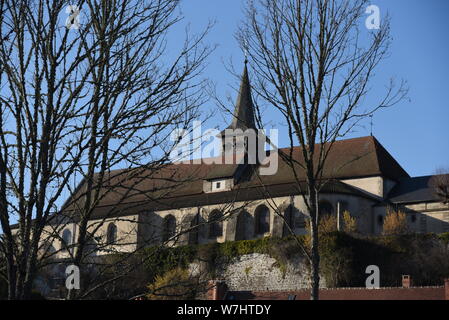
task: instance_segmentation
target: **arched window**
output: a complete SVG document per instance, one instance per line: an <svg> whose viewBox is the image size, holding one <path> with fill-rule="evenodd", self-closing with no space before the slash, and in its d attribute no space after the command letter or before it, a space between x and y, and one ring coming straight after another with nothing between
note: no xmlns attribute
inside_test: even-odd
<svg viewBox="0 0 449 320"><path fill-rule="evenodd" d="M72 235L71 231L67 228L63 230L62 237L62 241L61 246L63 249L67 249L72 243Z"/></svg>
<svg viewBox="0 0 449 320"><path fill-rule="evenodd" d="M295 221L297 210L293 205L289 205L285 211L284 214L284 221L283 236L287 236L291 234L290 230L290 228L293 232L295 228Z"/></svg>
<svg viewBox="0 0 449 320"><path fill-rule="evenodd" d="M255 214L255 234L258 235L262 235L270 231L270 212L268 208L264 205L261 205L256 209Z"/></svg>
<svg viewBox="0 0 449 320"><path fill-rule="evenodd" d="M319 212L319 218L323 217L324 216L331 215L334 213L333 206L327 201L323 200L321 201L320 201L318 206Z"/></svg>
<svg viewBox="0 0 449 320"><path fill-rule="evenodd" d="M190 245L194 245L199 243L199 231L200 215L198 214L196 214L192 219L190 222L190 226L191 230L189 233L188 242Z"/></svg>
<svg viewBox="0 0 449 320"><path fill-rule="evenodd" d="M112 244L116 242L117 240L117 228L115 224L111 222L108 226L107 231L107 242L108 244Z"/></svg>
<svg viewBox="0 0 449 320"><path fill-rule="evenodd" d="M235 240L246 240L252 237L251 231L250 227L252 223L252 218L250 214L246 211L244 210L238 214L236 224L236 229ZM250 234L247 234L249 230Z"/></svg>
<svg viewBox="0 0 449 320"><path fill-rule="evenodd" d="M209 238L211 239L219 237L223 235L223 221L222 223L223 216L222 212L218 210L213 210L209 216Z"/></svg>
<svg viewBox="0 0 449 320"><path fill-rule="evenodd" d="M165 217L163 223L163 240L164 242L169 240L170 239L175 236L176 232L176 218L172 215L170 214Z"/></svg>

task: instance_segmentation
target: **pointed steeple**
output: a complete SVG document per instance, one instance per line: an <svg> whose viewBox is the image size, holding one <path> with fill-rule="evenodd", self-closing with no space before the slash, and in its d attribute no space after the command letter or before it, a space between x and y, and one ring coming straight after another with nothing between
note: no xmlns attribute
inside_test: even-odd
<svg viewBox="0 0 449 320"><path fill-rule="evenodd" d="M247 60L245 60L245 64L243 72L238 96L235 107L231 124L224 130L220 134L222 141L222 151L223 163L238 165L233 168L232 175L236 181L247 178L252 174L254 167L258 162L258 138L254 111L254 107L251 94L251 88L248 75Z"/></svg>
<svg viewBox="0 0 449 320"><path fill-rule="evenodd" d="M254 111L254 107L251 94L251 88L249 79L248 74L247 66L247 62L245 59L245 64L241 81L239 92L234 111L233 115L233 119L231 125L227 128L234 129L240 129L245 130L249 128L256 129Z"/></svg>

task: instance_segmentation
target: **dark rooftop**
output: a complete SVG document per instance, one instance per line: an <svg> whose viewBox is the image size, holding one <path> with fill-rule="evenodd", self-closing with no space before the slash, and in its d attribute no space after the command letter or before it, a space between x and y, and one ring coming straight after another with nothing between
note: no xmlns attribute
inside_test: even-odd
<svg viewBox="0 0 449 320"><path fill-rule="evenodd" d="M422 177L405 178L400 180L398 184L392 189L388 196L389 200L394 203L404 203L423 202L427 202L438 201L438 199L433 188L430 183L433 176L420 176Z"/></svg>

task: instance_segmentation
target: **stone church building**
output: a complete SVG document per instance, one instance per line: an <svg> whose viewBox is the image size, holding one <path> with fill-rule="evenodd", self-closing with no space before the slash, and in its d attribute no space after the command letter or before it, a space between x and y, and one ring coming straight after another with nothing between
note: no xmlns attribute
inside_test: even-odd
<svg viewBox="0 0 449 320"><path fill-rule="evenodd" d="M103 196L91 220L92 227L104 221L97 231L91 244L95 247L95 240L110 243L110 250L131 251L144 246L163 243L172 244L191 244L252 239L268 236L281 237L290 233L289 228L296 234L306 234L307 220L305 205L301 195L301 187L297 184L291 167L279 156L277 173L273 175L257 175L257 165L241 164L171 164L150 174L147 179L139 179L122 170L111 171L109 184L114 187ZM411 177L374 136L367 136L335 142L327 160L323 178L327 180L319 194L321 214L340 214L346 209L356 219L359 232L366 234L378 234L382 232L384 218L388 208L401 209L406 213L410 229L416 232L432 232L439 233L449 231L449 205L441 202L436 196L430 184L431 176ZM241 129L256 128L248 74L245 66L233 118L228 128ZM61 249L64 244L72 244L78 233L76 221L66 221L60 235L62 240L52 244L55 250ZM295 147L292 154L294 158L299 159L301 147ZM75 204L64 207L64 212L75 212ZM123 202L119 195L126 191L128 195ZM108 253L107 246L95 254ZM282 149L286 154L290 149ZM132 186L131 192L126 186Z"/></svg>

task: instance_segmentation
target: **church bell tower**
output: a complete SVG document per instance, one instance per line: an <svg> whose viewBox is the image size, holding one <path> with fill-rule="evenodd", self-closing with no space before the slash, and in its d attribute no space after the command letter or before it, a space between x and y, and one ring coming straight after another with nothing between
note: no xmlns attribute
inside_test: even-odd
<svg viewBox="0 0 449 320"><path fill-rule="evenodd" d="M232 157L233 160L241 158L245 164L257 164L258 141L255 117L255 109L253 103L251 92L251 88L248 74L247 61L245 61L243 73L241 77L241 81L238 95L231 123L226 129L221 132L222 146L222 156L230 158Z"/></svg>

